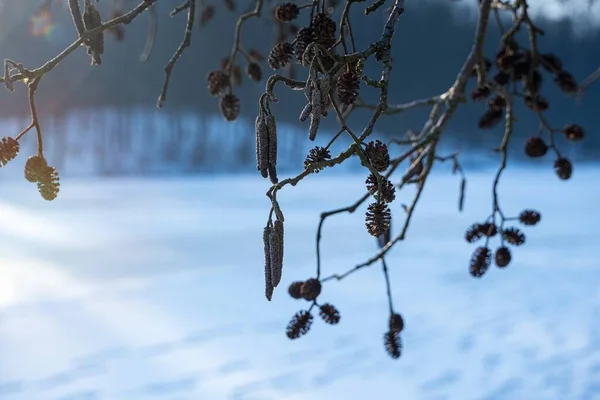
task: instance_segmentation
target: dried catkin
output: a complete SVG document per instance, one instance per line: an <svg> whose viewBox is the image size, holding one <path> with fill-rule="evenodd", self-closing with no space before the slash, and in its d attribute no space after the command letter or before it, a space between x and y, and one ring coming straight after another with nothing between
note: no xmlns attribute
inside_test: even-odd
<svg viewBox="0 0 600 400"><path fill-rule="evenodd" d="M269 235L270 264L271 266L271 279L273 287L277 287L281 280L283 264L284 242L284 232L283 221L277 220L273 223L273 228Z"/></svg>
<svg viewBox="0 0 600 400"><path fill-rule="evenodd" d="M311 100L312 108L310 125L309 130L309 140L314 141L316 138L317 133L319 128L322 111L322 103L321 92L318 87L314 87L311 94Z"/></svg>
<svg viewBox="0 0 600 400"><path fill-rule="evenodd" d="M263 233L263 237L265 260L265 296L270 302L272 297L274 287L272 283L271 266L270 238L270 234L273 232L270 226L265 226Z"/></svg>
<svg viewBox="0 0 600 400"><path fill-rule="evenodd" d="M327 107L329 104L329 100L330 84L329 75L323 74L318 77L317 83L321 96L321 101L322 105L321 110L321 115L326 117L327 113Z"/></svg>
<svg viewBox="0 0 600 400"><path fill-rule="evenodd" d="M268 162L268 154L265 154L262 148L264 145L264 141L268 138L267 125L263 116L262 112L259 112L254 125L256 132L256 167L261 173L264 178L266 178L265 174L268 172L265 166Z"/></svg>
<svg viewBox="0 0 600 400"><path fill-rule="evenodd" d="M254 131L256 135L255 139L256 143L256 169L260 171L260 132L262 129L262 121L260 117L260 115L256 116L256 121L254 121Z"/></svg>
<svg viewBox="0 0 600 400"><path fill-rule="evenodd" d="M273 184L277 183L278 181L276 169L277 161L277 131L276 122L274 116L270 114L266 116L266 122L268 133L268 170L270 179Z"/></svg>
<svg viewBox="0 0 600 400"><path fill-rule="evenodd" d="M101 55L104 51L104 39L103 32L99 32L90 36L87 43L88 45L88 53L92 59L92 65L100 65L102 61L101 59ZM85 9L83 15L83 20L85 28L88 31L92 30L102 25L101 16L99 12L89 0L86 0L85 5Z"/></svg>
<svg viewBox="0 0 600 400"><path fill-rule="evenodd" d="M303 109L300 115L299 120L301 122L303 122L307 120L310 115L312 111L312 105L311 103L307 103L305 107Z"/></svg>
<svg viewBox="0 0 600 400"><path fill-rule="evenodd" d="M260 161L259 160L261 175L266 179L269 175L269 135L267 123L266 123L264 114L262 111L259 113L260 125L259 123L261 129L257 132L259 141L258 145L259 149Z"/></svg>

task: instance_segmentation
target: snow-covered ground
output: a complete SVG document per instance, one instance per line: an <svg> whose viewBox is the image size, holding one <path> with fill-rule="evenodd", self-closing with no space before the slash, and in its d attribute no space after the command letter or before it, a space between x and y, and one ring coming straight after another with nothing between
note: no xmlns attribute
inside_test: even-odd
<svg viewBox="0 0 600 400"><path fill-rule="evenodd" d="M285 290L291 281L311 277L315 269L314 238L319 212L346 205L362 193L364 177L323 172L279 193L286 220L285 274L271 304L264 299L261 235L268 211L267 182L254 176L166 178L63 179L58 201L43 202L31 183L6 181L0 187L0 399L5 400L93 400L348 399L567 400L600 399L600 272L598 262L600 188L597 184L600 168L576 168L572 182L559 182L550 170L509 170L501 186L503 209L510 215L529 207L542 211L541 225L527 229L527 243L513 252L514 262L507 270L492 269L479 281L469 276L467 266L473 246L463 242L464 228L489 214L492 172L470 172L465 213L456 212L458 181L443 168L431 178L407 238L388 257L396 307L406 319L403 356L395 362L384 352L382 337L388 321L383 276L378 265L338 282L327 282L321 298L338 306L343 318L338 326L327 326L316 317L312 330L298 341L287 340L284 331L289 318L307 303L289 298ZM325 223L323 255L324 273L341 272L370 257L377 250L375 241L365 232L363 209L354 215L339 215ZM413 193L409 190L396 203L392 211L400 218L401 204Z"/></svg>

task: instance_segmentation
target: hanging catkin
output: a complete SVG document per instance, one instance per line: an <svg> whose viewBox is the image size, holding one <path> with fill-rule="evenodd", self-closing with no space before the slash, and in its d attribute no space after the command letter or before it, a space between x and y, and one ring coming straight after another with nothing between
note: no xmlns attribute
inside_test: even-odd
<svg viewBox="0 0 600 400"><path fill-rule="evenodd" d="M270 226L264 228L263 234L263 238L265 259L265 295L268 300L271 301L273 293L274 287L272 283L271 259L270 242L270 237L272 230Z"/></svg>
<svg viewBox="0 0 600 400"><path fill-rule="evenodd" d="M257 168L261 173L261 174L265 179L268 175L268 152L265 152L265 148L268 148L268 134L267 127L262 109L256 119L255 125L256 137L256 148Z"/></svg>
<svg viewBox="0 0 600 400"><path fill-rule="evenodd" d="M261 110L257 119L257 138L258 142L257 146L259 149L259 157L258 164L260 168L261 175L266 179L269 175L269 134L267 124L265 120L265 116L263 111Z"/></svg>
<svg viewBox="0 0 600 400"><path fill-rule="evenodd" d="M271 266L271 279L273 287L277 287L281 280L283 263L284 243L284 231L283 222L279 220L276 220L273 225L273 229L269 235L270 264Z"/></svg>
<svg viewBox="0 0 600 400"><path fill-rule="evenodd" d="M101 55L104 51L104 39L103 32L99 32L90 36L87 43L88 47L88 53L92 59L92 65L100 65L102 61L101 59ZM102 25L100 13L90 1L91 0L86 0L83 16L83 20L86 31L89 31Z"/></svg>
<svg viewBox="0 0 600 400"><path fill-rule="evenodd" d="M271 182L274 184L278 182L276 167L277 165L277 131L276 122L274 116L269 113L266 117L266 124L268 132L268 171Z"/></svg>
<svg viewBox="0 0 600 400"><path fill-rule="evenodd" d="M311 94L311 101L310 99L312 105L310 126L309 129L309 140L314 141L316 138L320 123L320 119L322 114L322 103L321 92L318 87L313 87ZM316 82L313 81L312 84L316 86Z"/></svg>

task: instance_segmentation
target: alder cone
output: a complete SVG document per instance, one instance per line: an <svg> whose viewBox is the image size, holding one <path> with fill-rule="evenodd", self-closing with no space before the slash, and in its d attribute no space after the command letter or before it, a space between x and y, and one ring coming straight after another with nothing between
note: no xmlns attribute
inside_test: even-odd
<svg viewBox="0 0 600 400"><path fill-rule="evenodd" d="M526 143L525 147L525 151L526 155L532 158L537 158L542 157L547 154L548 147L544 141L539 137L530 137Z"/></svg>
<svg viewBox="0 0 600 400"><path fill-rule="evenodd" d="M34 156L30 156L27 161L24 168L24 176L29 182L36 183L40 181L45 178L46 167L48 166L46 160L42 157L36 155Z"/></svg>
<svg viewBox="0 0 600 400"><path fill-rule="evenodd" d="M0 140L0 167L4 166L9 162L16 158L19 152L20 148L18 141L11 137L2 137Z"/></svg>

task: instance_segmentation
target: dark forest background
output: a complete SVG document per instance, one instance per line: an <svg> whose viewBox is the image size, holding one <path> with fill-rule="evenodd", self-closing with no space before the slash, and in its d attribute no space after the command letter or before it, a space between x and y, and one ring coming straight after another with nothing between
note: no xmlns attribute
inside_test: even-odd
<svg viewBox="0 0 600 400"><path fill-rule="evenodd" d="M218 6L214 19L201 29L196 26L192 43L176 67L164 109L157 110L155 104L164 76L163 68L182 38L185 22L185 12L171 19L167 14L180 1L162 0L157 3L159 19L157 43L149 60L143 64L139 59L146 39L149 15L143 15L125 28L125 41L119 42L109 33L102 65L91 67L84 49L78 50L42 80L38 92L38 109L57 143L61 142L60 135L79 135L72 115L82 115L87 124L86 135L102 136L115 129L115 114L119 114L119 132L114 133L120 142L136 124L155 119L156 112L169 122L161 127L149 127L147 135L159 130L181 145L182 138L168 132L185 117L194 116L204 122L192 124L195 136L208 135L207 129L222 129L223 133L211 132L215 144L231 130L213 122L219 118L216 98L208 96L205 78L208 71L219 68L222 61L231 51L234 25L238 14L255 2L240 1L234 14ZM452 1L409 2L397 28L394 43L394 65L390 102L399 103L440 94L451 85L471 46L475 22L474 13ZM38 9L41 1L5 1L0 16L0 55L22 63L29 68L37 67L57 54L75 39L75 33L66 5L55 4L52 9L53 26L46 35L34 36L31 32L31 15ZM587 134L584 146L564 143L565 151L579 159L597 161L600 154L600 138L597 133L600 127L600 82L590 87L581 103L558 91L550 75L546 75L543 93L549 100L548 120L556 127L575 122L583 126ZM542 52L552 52L561 57L567 70L580 80L600 66L600 31L589 28L584 35L575 34L573 22L544 20L537 18L538 25L545 29L545 35L539 43ZM460 108L450 126L446 140L456 147L481 150L487 154L499 143L502 127L484 131L477 129L478 116L484 112L485 104L471 103ZM258 84L246 80L236 93L242 99L242 119L234 123L236 132L244 139L244 160L251 162L253 148L251 131L257 107L256 101L264 88L264 81ZM305 99L301 92L291 92L281 87L276 91L282 101L273 108L281 124L288 123L290 131L297 131L300 137L293 140L306 141L302 133L307 127L296 121ZM276 39L268 8L261 19L250 20L244 27L242 40L245 47L258 49L266 55ZM26 121L28 110L25 86L19 84L16 92L0 91L0 117L11 122L11 129L18 129L16 121ZM365 18L361 15L367 2L356 5L352 18L359 47L364 47L379 37L385 16L383 11ZM377 126L379 135L400 135L410 128L420 129L429 111L424 108L399 115L382 118ZM536 132L539 123L535 115L520 105L517 109L517 134L512 146L521 148L526 137ZM498 47L499 30L493 20L486 44L486 55L492 59ZM356 129L361 129L369 111L357 111L350 120ZM361 94L365 100L376 101L377 90L363 86ZM109 16L110 1L100 1L99 6L106 20ZM367 74L377 79L378 65L368 65ZM325 128L334 130L335 118L326 118ZM241 55L236 60L244 70L246 62ZM263 61L265 79L271 71ZM194 142L206 147L208 143L199 139ZM109 109L112 117L102 117ZM299 70L298 78L302 78L303 71ZM137 3L128 0L129 7Z"/></svg>

